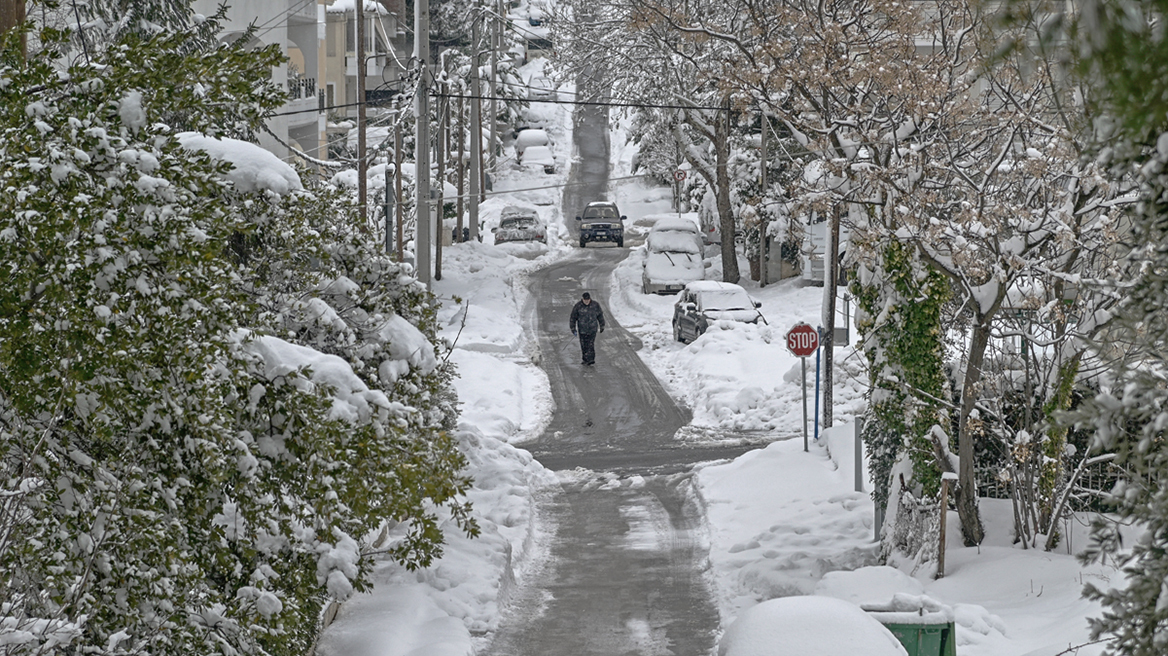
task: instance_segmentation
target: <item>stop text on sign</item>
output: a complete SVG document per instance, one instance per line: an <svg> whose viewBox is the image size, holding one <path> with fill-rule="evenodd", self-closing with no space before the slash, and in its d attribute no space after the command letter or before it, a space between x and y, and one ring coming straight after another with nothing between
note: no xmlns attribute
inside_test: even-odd
<svg viewBox="0 0 1168 656"><path fill-rule="evenodd" d="M794 355L798 357L807 357L813 354L819 346L819 335L816 329L805 323L799 323L790 329L786 335L786 342L788 350Z"/></svg>

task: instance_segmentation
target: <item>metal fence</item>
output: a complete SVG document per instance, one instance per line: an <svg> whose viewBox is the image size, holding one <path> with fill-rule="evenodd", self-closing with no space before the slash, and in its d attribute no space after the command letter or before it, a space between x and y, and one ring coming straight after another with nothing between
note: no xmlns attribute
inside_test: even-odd
<svg viewBox="0 0 1168 656"><path fill-rule="evenodd" d="M1105 512L1109 510L1106 497L1125 472L1110 462L1099 462L1085 468L1076 481L1069 500L1069 508L1075 512ZM1011 481L1000 475L1002 468L995 466L977 469L976 475L979 497L998 499L1011 499ZM1064 481L1070 477L1073 469L1066 469L1064 473Z"/></svg>
<svg viewBox="0 0 1168 656"><path fill-rule="evenodd" d="M295 100L310 98L315 98L317 94L316 78L299 76L290 76L287 82L290 99Z"/></svg>

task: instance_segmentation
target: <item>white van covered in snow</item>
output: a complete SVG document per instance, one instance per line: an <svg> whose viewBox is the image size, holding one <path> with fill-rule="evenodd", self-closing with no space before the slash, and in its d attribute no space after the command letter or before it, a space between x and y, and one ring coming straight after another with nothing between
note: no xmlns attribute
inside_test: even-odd
<svg viewBox="0 0 1168 656"><path fill-rule="evenodd" d="M705 267L702 254L703 246L701 236L695 223L686 219L660 219L650 232L646 240L646 255L643 264L642 289L644 293L666 294L679 292L687 283L704 279Z"/></svg>

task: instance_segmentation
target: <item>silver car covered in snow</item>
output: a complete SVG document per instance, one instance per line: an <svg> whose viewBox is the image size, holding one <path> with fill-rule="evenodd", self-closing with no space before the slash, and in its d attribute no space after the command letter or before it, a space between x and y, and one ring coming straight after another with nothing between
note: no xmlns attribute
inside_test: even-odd
<svg viewBox="0 0 1168 656"><path fill-rule="evenodd" d="M547 242L547 227L534 209L525 208L514 206L507 206L502 210L499 226L493 229L495 243L532 241Z"/></svg>
<svg viewBox="0 0 1168 656"><path fill-rule="evenodd" d="M693 341L706 332L710 325L717 321L733 321L754 324L767 322L759 311L761 303L753 300L741 286L725 282L704 280L688 283L679 295L675 304L672 322L675 339L683 343Z"/></svg>

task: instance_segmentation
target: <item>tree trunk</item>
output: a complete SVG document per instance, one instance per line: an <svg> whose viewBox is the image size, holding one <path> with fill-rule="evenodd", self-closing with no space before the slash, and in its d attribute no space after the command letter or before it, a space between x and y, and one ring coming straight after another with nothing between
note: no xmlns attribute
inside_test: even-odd
<svg viewBox="0 0 1168 656"><path fill-rule="evenodd" d="M965 546L975 546L981 543L984 537L984 528L979 517L975 471L975 460L972 435L970 434L969 419L977 399L977 388L980 381L985 353L990 335L989 318L979 314L975 323L966 365L961 398L961 413L959 419L958 454L960 462L959 471L959 484L956 495L956 504L961 522Z"/></svg>
<svg viewBox="0 0 1168 656"><path fill-rule="evenodd" d="M0 0L0 36L23 23L26 17L26 13L25 0ZM23 59L26 55L27 43L26 35L21 36L20 52Z"/></svg>
<svg viewBox="0 0 1168 656"><path fill-rule="evenodd" d="M715 194L721 232L721 253L723 261L723 282L737 283L740 277L735 246L735 235L736 231L735 220L730 200L730 178L728 168L730 153L729 135L730 127L730 96L724 99L725 115L715 122L715 136L713 143L715 153L716 175Z"/></svg>

